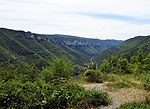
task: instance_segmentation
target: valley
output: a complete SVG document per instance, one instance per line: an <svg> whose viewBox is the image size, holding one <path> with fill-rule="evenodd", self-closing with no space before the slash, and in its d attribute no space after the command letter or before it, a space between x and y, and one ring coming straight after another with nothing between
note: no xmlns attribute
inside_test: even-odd
<svg viewBox="0 0 150 109"><path fill-rule="evenodd" d="M18 109L134 109L132 108L141 109L150 109L150 40L150 36L138 36L124 41L118 40L105 40L85 38L74 36L55 34L51 35L39 34L35 33L9 29L4 28L0 28L0 104L0 108L5 109L15 108Z"/></svg>
<svg viewBox="0 0 150 109"><path fill-rule="evenodd" d="M43 65L55 58L64 56L70 59L77 64L82 66L85 65L90 62L90 58L97 56L100 53L106 49L114 46L122 42L123 41L117 40L107 40L91 39L78 37L74 36L60 35L47 35L37 34L29 32L19 31L2 28L0 30L0 42L1 40L0 47L0 53L1 55L0 60L3 62L9 59L9 60L13 60L20 63L27 64L32 61L36 59L40 60Z"/></svg>

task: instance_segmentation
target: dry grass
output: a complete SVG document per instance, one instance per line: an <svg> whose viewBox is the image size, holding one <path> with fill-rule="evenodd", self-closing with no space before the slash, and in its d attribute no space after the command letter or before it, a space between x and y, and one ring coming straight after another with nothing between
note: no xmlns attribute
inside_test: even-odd
<svg viewBox="0 0 150 109"><path fill-rule="evenodd" d="M104 107L100 107L97 109L113 109L118 107L122 104L126 103L127 102L134 102L132 101L139 102L145 100L145 98L150 98L150 92L144 90L132 88L128 88L116 89L108 86L110 85L107 85L111 83L94 84L94 83L92 84L87 84L82 86L86 88L84 89L91 90L102 91L106 91L112 99L113 101L111 105Z"/></svg>
<svg viewBox="0 0 150 109"><path fill-rule="evenodd" d="M145 77L149 77L150 75L136 75L132 74L124 75L111 74L107 74L107 75L104 81L106 82L102 83L89 83L81 80L85 80L82 78L78 80L80 80L79 84L85 88L86 90L90 90L103 91L107 92L112 99L112 104L108 106L104 107L100 107L97 109L114 109L118 107L122 104L129 102L140 102L145 100L145 98L149 98L150 100L150 92L144 90L143 85L145 78ZM127 85L126 84L129 85L130 87L125 86ZM113 87L116 86L118 87ZM123 83L127 83L125 84ZM120 86L121 84L121 88Z"/></svg>

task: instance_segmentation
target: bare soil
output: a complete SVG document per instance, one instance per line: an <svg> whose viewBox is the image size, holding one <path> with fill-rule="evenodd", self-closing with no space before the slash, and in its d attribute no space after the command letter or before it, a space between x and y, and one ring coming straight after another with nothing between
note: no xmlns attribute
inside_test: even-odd
<svg viewBox="0 0 150 109"><path fill-rule="evenodd" d="M150 98L150 92L146 91L141 89L129 88L116 89L112 87L108 87L110 86L108 84L110 83L105 82L107 83L95 83L82 85L86 90L90 90L103 91L107 92L108 94L112 99L112 104L111 104L108 106L95 108L98 109L114 109L118 107L122 104L126 103L127 102L139 102L145 100L146 96L148 98Z"/></svg>

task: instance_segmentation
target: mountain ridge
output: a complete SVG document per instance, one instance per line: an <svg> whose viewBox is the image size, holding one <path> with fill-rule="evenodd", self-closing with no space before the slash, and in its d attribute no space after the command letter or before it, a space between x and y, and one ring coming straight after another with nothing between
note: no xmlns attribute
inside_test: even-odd
<svg viewBox="0 0 150 109"><path fill-rule="evenodd" d="M46 63L54 58L60 57L64 57L64 56L70 59L77 64L82 65L89 62L91 57L95 56L101 52L105 49L113 46L122 42L123 41L111 40L107 40L91 39L79 37L75 37L71 36L71 37L64 35L49 35L39 34L28 32L27 32L20 30L14 30L2 28L0 28L0 42L1 40L0 48L0 52L1 56L0 58L1 62L6 61L9 59L17 60L20 62L27 63L34 60L39 59Z"/></svg>

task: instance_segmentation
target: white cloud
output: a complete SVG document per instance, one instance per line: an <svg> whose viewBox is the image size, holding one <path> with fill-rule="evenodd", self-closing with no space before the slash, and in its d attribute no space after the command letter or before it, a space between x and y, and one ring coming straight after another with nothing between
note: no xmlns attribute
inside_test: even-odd
<svg viewBox="0 0 150 109"><path fill-rule="evenodd" d="M135 23L111 19L105 19L87 16L76 14L77 13L84 13L105 14L118 15L137 18L142 19L146 19L150 20L150 0L37 0L0 0L0 26L9 28L26 30L27 31L29 30L33 32L49 34L64 34L77 35L85 37L97 38L104 39L127 39L136 35L146 35L150 34L149 30L150 24L135 24Z"/></svg>

